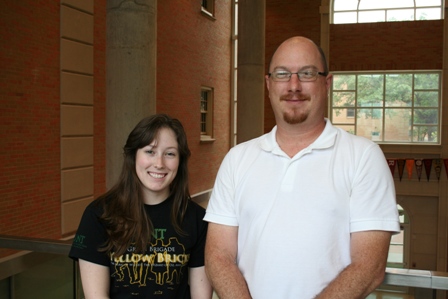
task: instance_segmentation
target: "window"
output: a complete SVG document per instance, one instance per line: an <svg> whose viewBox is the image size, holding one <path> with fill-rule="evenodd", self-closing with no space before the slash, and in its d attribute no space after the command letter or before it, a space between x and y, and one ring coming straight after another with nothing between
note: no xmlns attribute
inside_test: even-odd
<svg viewBox="0 0 448 299"><path fill-rule="evenodd" d="M426 20L443 19L443 13L442 0L334 0L333 5L333 24L352 23L383 22L403 21Z"/></svg>
<svg viewBox="0 0 448 299"><path fill-rule="evenodd" d="M405 248L407 244L409 231L409 218L404 209L399 205L397 205L398 210L399 214L400 226L400 233L392 236L390 243L389 251L388 255L387 264L388 267L399 268L408 268L407 257L407 248Z"/></svg>
<svg viewBox="0 0 448 299"><path fill-rule="evenodd" d="M214 14L214 0L202 0L202 4L201 11L210 16L213 16Z"/></svg>
<svg viewBox="0 0 448 299"><path fill-rule="evenodd" d="M213 122L212 118L213 104L213 88L203 87L201 90L201 101L200 106L201 112L200 110L201 117L200 121L201 131L201 140L212 140L213 134Z"/></svg>
<svg viewBox="0 0 448 299"><path fill-rule="evenodd" d="M333 124L353 134L366 137L381 143L395 143L440 144L441 71L429 71L427 72L397 72L383 73L369 72L341 73L333 72L334 77L330 95L330 118Z"/></svg>
<svg viewBox="0 0 448 299"><path fill-rule="evenodd" d="M355 110L351 108L347 108L349 109L346 109L346 114L347 118L354 118L355 114Z"/></svg>

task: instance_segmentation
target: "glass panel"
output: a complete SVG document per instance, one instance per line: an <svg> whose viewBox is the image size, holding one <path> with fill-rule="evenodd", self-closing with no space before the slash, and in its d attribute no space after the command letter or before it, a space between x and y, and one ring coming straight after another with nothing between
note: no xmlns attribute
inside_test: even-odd
<svg viewBox="0 0 448 299"><path fill-rule="evenodd" d="M431 73L427 73L429 74L416 74L414 75L415 83L415 89L438 89L439 87L439 74Z"/></svg>
<svg viewBox="0 0 448 299"><path fill-rule="evenodd" d="M407 107L411 106L412 102L412 74L388 74L385 79L386 79L385 105L389 107Z"/></svg>
<svg viewBox="0 0 448 299"><path fill-rule="evenodd" d="M355 103L355 92L333 92L332 103L333 107L354 107Z"/></svg>
<svg viewBox="0 0 448 299"><path fill-rule="evenodd" d="M413 123L416 124L427 124L431 125L432 124L438 124L438 110L436 109L414 109L414 118Z"/></svg>
<svg viewBox="0 0 448 299"><path fill-rule="evenodd" d="M410 131L411 115L412 109L385 109L385 126L384 141L410 142Z"/></svg>
<svg viewBox="0 0 448 299"><path fill-rule="evenodd" d="M73 298L73 261L65 256L61 257L58 257L29 269L14 276L14 290L15 298L19 299L34 298Z"/></svg>
<svg viewBox="0 0 448 299"><path fill-rule="evenodd" d="M10 291L10 286L9 288L10 283L9 278L4 278L6 279L0 280L0 298L11 298Z"/></svg>
<svg viewBox="0 0 448 299"><path fill-rule="evenodd" d="M382 109L357 109L357 126L356 135L361 136L377 141L381 140L382 136L382 121L383 113Z"/></svg>
<svg viewBox="0 0 448 299"><path fill-rule="evenodd" d="M433 6L441 6L441 0L415 0L416 6L416 7ZM338 0L340 1L342 0Z"/></svg>
<svg viewBox="0 0 448 299"><path fill-rule="evenodd" d="M359 18L358 22L361 23L380 22L384 22L385 20L385 14L386 16L385 10L380 10L378 11L359 11Z"/></svg>
<svg viewBox="0 0 448 299"><path fill-rule="evenodd" d="M413 133L413 141L416 142L438 142L438 131L437 126L414 126Z"/></svg>
<svg viewBox="0 0 448 299"><path fill-rule="evenodd" d="M333 7L334 7L334 11L353 10L357 10L358 4L358 0L334 0Z"/></svg>
<svg viewBox="0 0 448 299"><path fill-rule="evenodd" d="M236 2L235 6L234 21L234 34L237 35L238 35L238 5Z"/></svg>
<svg viewBox="0 0 448 299"><path fill-rule="evenodd" d="M355 135L355 126L345 125L335 125L338 127L342 129L351 134Z"/></svg>
<svg viewBox="0 0 448 299"><path fill-rule="evenodd" d="M441 8L428 8L426 9L417 9L416 12L416 20L432 20L441 19Z"/></svg>
<svg viewBox="0 0 448 299"><path fill-rule="evenodd" d="M397 8L414 7L414 0L360 0L359 10L360 9L372 9L391 8Z"/></svg>
<svg viewBox="0 0 448 299"><path fill-rule="evenodd" d="M360 107L383 107L383 81L384 75L371 74L369 75L358 75L358 86L357 105Z"/></svg>
<svg viewBox="0 0 448 299"><path fill-rule="evenodd" d="M405 9L401 10L388 10L386 11L387 17L387 21L413 21L414 19L414 9Z"/></svg>
<svg viewBox="0 0 448 299"><path fill-rule="evenodd" d="M404 264L404 233L402 229L399 234L392 235L389 250L387 262L390 263Z"/></svg>
<svg viewBox="0 0 448 299"><path fill-rule="evenodd" d="M438 95L439 95L438 91L416 91L414 94L414 106L417 107L438 107Z"/></svg>
<svg viewBox="0 0 448 299"><path fill-rule="evenodd" d="M236 39L234 45L234 68L237 69L238 65L238 39Z"/></svg>
<svg viewBox="0 0 448 299"><path fill-rule="evenodd" d="M351 108L347 109L333 109L332 116L332 122L336 124L355 124L355 117L354 119L355 113L355 109Z"/></svg>
<svg viewBox="0 0 448 299"><path fill-rule="evenodd" d="M334 13L333 20L334 24L340 24L357 23L357 12L344 12L342 13Z"/></svg>
<svg viewBox="0 0 448 299"><path fill-rule="evenodd" d="M333 90L355 90L356 86L356 76L354 75L334 75L333 78Z"/></svg>

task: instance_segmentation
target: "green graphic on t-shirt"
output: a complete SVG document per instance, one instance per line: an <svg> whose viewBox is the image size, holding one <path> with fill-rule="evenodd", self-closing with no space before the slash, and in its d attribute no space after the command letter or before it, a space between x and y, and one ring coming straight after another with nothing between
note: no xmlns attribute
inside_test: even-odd
<svg viewBox="0 0 448 299"><path fill-rule="evenodd" d="M84 235L76 234L75 238L74 238L72 246L79 249L85 249L87 247L84 243L85 237Z"/></svg>

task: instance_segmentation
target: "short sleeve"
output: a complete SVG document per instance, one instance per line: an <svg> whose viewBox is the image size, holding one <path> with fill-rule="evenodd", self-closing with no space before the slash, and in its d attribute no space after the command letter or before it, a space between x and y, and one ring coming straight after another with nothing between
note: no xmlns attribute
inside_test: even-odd
<svg viewBox="0 0 448 299"><path fill-rule="evenodd" d="M75 260L82 259L94 263L106 266L109 266L110 260L106 253L98 250L105 244L107 237L106 228L100 220L100 216L102 212L98 205L94 202L85 208L80 224L78 228L69 253L69 257Z"/></svg>
<svg viewBox="0 0 448 299"><path fill-rule="evenodd" d="M195 203L191 203L190 206L194 211L194 215L195 219L194 219L197 232L197 239L195 244L191 251L190 255L190 259L188 265L190 267L199 267L204 266L205 245L208 223L203 220L205 213L205 209Z"/></svg>

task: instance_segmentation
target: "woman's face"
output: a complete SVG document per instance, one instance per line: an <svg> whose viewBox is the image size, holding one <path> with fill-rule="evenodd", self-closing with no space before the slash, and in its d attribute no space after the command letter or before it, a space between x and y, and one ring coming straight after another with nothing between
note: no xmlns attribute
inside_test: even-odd
<svg viewBox="0 0 448 299"><path fill-rule="evenodd" d="M137 150L136 157L136 173L142 185L142 189L145 203L154 205L162 202L168 197L170 192L169 188L177 173L180 160L177 140L174 132L168 128L161 128L156 137L149 145Z"/></svg>

